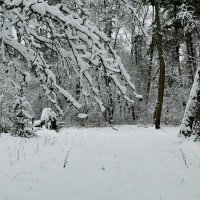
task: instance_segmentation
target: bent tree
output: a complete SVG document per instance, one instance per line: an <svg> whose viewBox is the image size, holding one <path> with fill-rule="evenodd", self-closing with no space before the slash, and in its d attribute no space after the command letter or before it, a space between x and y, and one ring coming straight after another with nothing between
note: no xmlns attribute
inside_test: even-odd
<svg viewBox="0 0 200 200"><path fill-rule="evenodd" d="M189 137L193 135L195 135L196 138L194 139L196 140L200 138L200 115L199 117L200 109L200 68L198 68L190 94L189 100L188 100L184 115L183 119L182 120L180 131L180 134L186 136L184 137Z"/></svg>
<svg viewBox="0 0 200 200"><path fill-rule="evenodd" d="M200 136L200 83L200 79L199 54L199 39L197 39L196 45L194 45L195 37L196 33L198 38L199 38L199 7L197 2L196 1L192 1L190 2L186 2L181 6L181 10L179 14L179 18L183 25L183 21L185 26L184 29L186 36L187 52L188 56L188 60L187 60L190 71L189 77L189 81L194 83L193 84L190 93L189 99L187 103L186 107L182 121L180 131L180 135L182 135L186 137L190 137L194 134L195 140L199 140ZM193 79L193 74L195 74L195 76Z"/></svg>
<svg viewBox="0 0 200 200"><path fill-rule="evenodd" d="M129 99L129 94L135 94L130 96L141 98L135 91L135 86L131 81L131 79L121 61L119 57L111 46L109 38L97 28L90 23L86 17L81 18L78 14L72 11L65 5L60 4L55 6L50 5L44 0L6 0L0 2L0 57L2 65L7 70L14 68L18 71L24 71L25 70L34 74L40 82L46 96L58 110L62 115L63 113L56 96L61 95L73 106L79 110L90 100L99 106L102 113L106 110L102 100L102 96L98 87L98 77L106 75L111 81L109 85L116 88L116 92L123 96L125 100L134 103L133 99ZM84 101L80 102L72 95L68 89L61 86L54 72L54 67L55 59L57 63L61 63L59 67L66 70L66 82L70 81L74 78L79 79L80 87L80 92Z"/></svg>

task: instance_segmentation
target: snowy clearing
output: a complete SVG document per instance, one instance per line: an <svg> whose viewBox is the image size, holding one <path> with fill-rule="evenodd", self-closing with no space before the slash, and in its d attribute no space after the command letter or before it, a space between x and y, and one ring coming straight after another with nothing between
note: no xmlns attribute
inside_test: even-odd
<svg viewBox="0 0 200 200"><path fill-rule="evenodd" d="M178 128L164 128L160 130L156 130L152 127L148 128L133 126L118 126L119 131L115 131L110 128L93 128L89 129L83 128L79 129L75 128L62 129L59 133L47 130L40 130L37 138L27 139L16 137L12 137L7 134L1 134L0 139L0 200L104 200L200 200L200 144L177 136Z"/></svg>

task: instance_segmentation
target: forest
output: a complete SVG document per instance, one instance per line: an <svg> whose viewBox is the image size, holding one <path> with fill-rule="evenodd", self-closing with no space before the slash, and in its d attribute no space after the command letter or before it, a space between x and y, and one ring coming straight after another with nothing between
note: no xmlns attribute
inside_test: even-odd
<svg viewBox="0 0 200 200"><path fill-rule="evenodd" d="M199 139L199 120L198 116L199 108L199 77L198 73L199 57L199 1L130 1L126 0L96 1L12 1L1 1L1 118L0 125L2 131L11 130L15 134L20 134L15 127L19 128L18 124L24 122L24 130L28 120L39 119L43 108L50 107L56 112L60 120L66 121L69 126L80 125L100 126L106 122L110 124L138 123L155 125L156 129L160 128L161 124L177 126L181 125L180 133L187 137L194 135ZM79 113L84 114L85 119L77 117Z"/></svg>
<svg viewBox="0 0 200 200"><path fill-rule="evenodd" d="M55 193L50 193L44 198L47 187L41 185L44 190L40 190L40 180L34 176L43 177L45 184L51 181L52 192L54 187L53 181L61 186L68 185L69 200L88 200L135 199L142 200L153 199L177 200L200 199L200 194L197 188L200 178L200 150L199 146L200 134L200 0L194 0L12 0L0 0L0 151L3 152L0 158L0 163L4 163L0 169L0 199L14 200L35 199L65 199L64 191L56 187ZM101 172L110 173L106 177L106 182L99 178L99 174L95 170L97 166ZM68 182L58 169L61 166L71 172L71 176L65 171ZM99 184L106 184L99 191L94 189L92 195L90 189ZM163 178L162 189L157 192L159 176ZM165 174L170 167L174 171L175 177L171 174ZM145 185L150 183L151 177L154 184L147 189ZM53 174L54 178L48 179L51 170L55 170ZM187 193L183 188L188 186L193 189ZM81 192L80 196L73 193L76 188ZM94 183L83 181L94 177ZM9 194L7 187L12 188L14 192ZM114 177L119 171L120 181ZM136 191L131 190L129 183L133 185ZM147 168L153 163L158 163L153 167ZM29 180L27 188L24 180ZM70 188L70 183L74 183L74 188ZM172 192L174 186L178 191ZM33 163L29 159L33 155ZM149 148L149 154L144 150ZM100 164L92 161L99 160ZM143 157L148 160L142 162ZM94 176L87 169L91 169ZM143 187L139 187L141 180ZM169 158L169 167L166 166ZM78 170L75 164L80 165ZM136 176L138 181L133 181ZM166 186L170 191L165 191ZM77 182L73 180L73 174ZM136 151L138 156L134 157ZM108 193L110 187L112 192ZM145 195L142 191L147 191Z"/></svg>

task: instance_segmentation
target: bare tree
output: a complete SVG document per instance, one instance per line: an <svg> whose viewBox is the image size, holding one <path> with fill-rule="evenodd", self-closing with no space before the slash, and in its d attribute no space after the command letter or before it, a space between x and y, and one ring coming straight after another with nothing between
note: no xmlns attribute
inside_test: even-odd
<svg viewBox="0 0 200 200"><path fill-rule="evenodd" d="M159 80L158 93L156 105L154 112L154 124L156 129L159 129L160 127L161 120L161 116L163 101L165 85L165 64L163 48L163 42L161 25L160 18L160 11L159 4L158 0L155 0L155 11L156 25L157 25L156 29L156 33L157 37L156 42L158 51L159 61L159 72L160 70L159 76Z"/></svg>

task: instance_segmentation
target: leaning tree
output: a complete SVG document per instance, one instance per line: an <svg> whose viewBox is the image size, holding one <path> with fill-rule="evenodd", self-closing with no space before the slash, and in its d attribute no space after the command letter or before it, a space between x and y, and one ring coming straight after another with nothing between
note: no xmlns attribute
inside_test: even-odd
<svg viewBox="0 0 200 200"><path fill-rule="evenodd" d="M134 103L133 99L130 99L128 94L132 93L134 97L142 98L135 92L135 86L131 81L131 79L121 61L119 57L110 45L110 39L102 32L88 21L87 17L73 12L65 5L59 4L55 6L50 5L44 0L2 0L0 3L0 58L3 66L8 70L13 67L18 71L22 71L26 70L34 74L40 82L45 94L50 102L54 105L62 115L63 111L60 106L57 99L58 94L63 96L69 104L80 110L89 100L98 105L102 113L106 110L102 100L102 94L100 93L98 79L99 76L107 76L111 81L110 86L115 87L117 92L127 101ZM79 79L81 93L84 101L80 102L72 95L68 89L61 86L54 72L54 66L51 58L60 63L60 69L66 69L66 77L65 82L70 81L75 77Z"/></svg>
<svg viewBox="0 0 200 200"><path fill-rule="evenodd" d="M186 35L189 35L191 40L187 46L188 56L188 60L190 64L192 63L193 64L189 66L195 73L195 69L196 71L195 76L193 81L192 90L191 88L189 99L187 103L184 115L182 121L180 131L180 135L184 135L186 137L190 137L193 135L195 136L195 140L199 140L200 136L200 65L199 52L200 48L199 44L200 28L200 24L199 20L200 16L198 10L199 12L199 2L195 1L185 2L181 7L181 9L179 13L179 18L184 25L184 32L186 32ZM196 36L196 43L197 44L193 45L194 38L193 40L195 34ZM198 53L194 54L194 48Z"/></svg>
<svg viewBox="0 0 200 200"><path fill-rule="evenodd" d="M200 109L200 68L198 68L190 94L190 96L185 110L184 117L183 116L180 132L180 134L185 136L186 137L190 137L193 135L195 135L195 140L198 140L200 137L200 115L199 117Z"/></svg>

